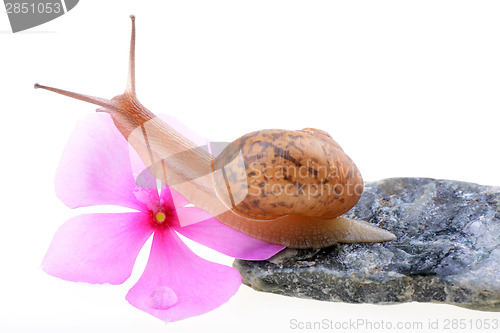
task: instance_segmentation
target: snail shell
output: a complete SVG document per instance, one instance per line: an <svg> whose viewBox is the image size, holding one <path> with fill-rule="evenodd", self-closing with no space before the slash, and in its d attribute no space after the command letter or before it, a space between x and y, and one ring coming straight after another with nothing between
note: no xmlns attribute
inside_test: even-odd
<svg viewBox="0 0 500 333"><path fill-rule="evenodd" d="M135 88L135 20L131 15L132 23L128 84L125 92L109 100L36 84L34 88L40 88L101 106L98 111L109 113L117 128L138 154L155 177L170 186L199 208L209 213L223 223L235 229L268 242L294 248L321 248L337 243L379 242L392 240L396 237L391 233L365 222L339 216L348 210L358 201L362 191L363 181L358 169L335 141L324 131L308 128L296 131L280 130L263 130L244 135L230 144L215 158L143 106L137 99ZM276 192L277 187L289 192Z"/></svg>
<svg viewBox="0 0 500 333"><path fill-rule="evenodd" d="M308 128L296 131L273 129L256 131L245 135L232 142L214 161L215 188L220 199L238 214L250 218L267 220L277 218L284 215L304 215L321 219L333 219L343 214L352 208L360 198L363 188L363 180L357 167L328 133L317 129Z"/></svg>

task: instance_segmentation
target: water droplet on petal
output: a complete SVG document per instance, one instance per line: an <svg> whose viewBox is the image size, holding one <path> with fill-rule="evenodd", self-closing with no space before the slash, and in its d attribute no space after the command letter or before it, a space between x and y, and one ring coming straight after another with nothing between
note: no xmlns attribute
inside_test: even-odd
<svg viewBox="0 0 500 333"><path fill-rule="evenodd" d="M166 286L162 286L155 289L150 295L149 304L151 308L161 310L165 310L170 308L176 305L178 301L177 295L175 293L172 289Z"/></svg>

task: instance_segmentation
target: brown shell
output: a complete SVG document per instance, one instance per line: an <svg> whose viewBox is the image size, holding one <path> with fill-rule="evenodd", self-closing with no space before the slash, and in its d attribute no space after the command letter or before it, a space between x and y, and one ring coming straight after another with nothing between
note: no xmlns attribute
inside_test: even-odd
<svg viewBox="0 0 500 333"><path fill-rule="evenodd" d="M331 219L342 215L354 206L361 196L363 189L363 181L360 173L356 166L329 134L320 130L307 128L297 131L274 129L261 130L244 135L228 145L214 161L214 182L218 197L231 209L240 215L256 219L272 219L285 215L302 215L325 219Z"/></svg>

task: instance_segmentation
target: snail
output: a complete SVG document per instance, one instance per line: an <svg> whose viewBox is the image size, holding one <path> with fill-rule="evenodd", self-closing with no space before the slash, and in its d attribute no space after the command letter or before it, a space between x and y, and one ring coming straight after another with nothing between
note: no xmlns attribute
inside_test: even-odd
<svg viewBox="0 0 500 333"><path fill-rule="evenodd" d="M34 88L40 88L101 106L97 111L108 113L121 133L128 141L155 177L180 193L193 204L214 216L222 223L251 236L272 243L294 248L323 248L340 242L347 243L376 242L389 241L395 238L393 234L366 222L346 218L341 216L355 205L362 193L363 180L357 167L327 132L310 128L295 131L274 129L262 130L247 134L230 143L216 156L211 152L201 148L171 125L156 116L137 100L135 84L135 17L130 15L132 23L128 80L125 92L109 100L36 84Z"/></svg>

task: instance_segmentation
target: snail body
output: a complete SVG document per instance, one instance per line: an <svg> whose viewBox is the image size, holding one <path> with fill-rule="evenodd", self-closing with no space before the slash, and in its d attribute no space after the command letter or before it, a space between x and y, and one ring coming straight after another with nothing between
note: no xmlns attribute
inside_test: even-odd
<svg viewBox="0 0 500 333"><path fill-rule="evenodd" d="M295 131L276 129L261 130L244 135L228 145L217 155L201 148L147 109L138 101L135 90L135 21L132 15L132 27L128 84L125 92L109 100L36 84L34 88L41 88L101 106L98 111L109 113L117 128L134 149L154 176L181 194L197 207L204 210L221 222L235 229L268 242L294 248L321 248L337 243L378 242L391 240L396 237L391 233L365 222L340 217L354 206L361 196L363 185L361 174L354 163L327 132L309 128Z"/></svg>

